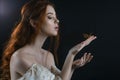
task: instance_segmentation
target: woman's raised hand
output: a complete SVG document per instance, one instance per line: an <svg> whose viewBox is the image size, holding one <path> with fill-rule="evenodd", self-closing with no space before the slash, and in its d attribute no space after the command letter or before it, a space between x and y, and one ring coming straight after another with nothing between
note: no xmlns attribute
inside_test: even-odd
<svg viewBox="0 0 120 80"><path fill-rule="evenodd" d="M93 35L91 36L84 41L74 46L74 47L69 50L69 53L75 55L82 49L86 46L90 44L92 41L96 39L96 36Z"/></svg>

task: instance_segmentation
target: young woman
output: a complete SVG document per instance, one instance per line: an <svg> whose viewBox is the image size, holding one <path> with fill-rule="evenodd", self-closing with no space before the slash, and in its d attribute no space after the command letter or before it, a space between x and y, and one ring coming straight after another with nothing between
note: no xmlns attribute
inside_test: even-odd
<svg viewBox="0 0 120 80"><path fill-rule="evenodd" d="M2 61L3 61L2 67L3 71L1 80L62 80L70 80L71 76L75 69L83 66L87 63L90 62L93 57L91 54L92 53L86 53L79 59L74 61L73 62L74 58L79 51L90 43L95 39L96 39L96 36L90 36L89 38L70 49L63 66L62 70L60 71L55 65L54 57L51 52L48 51L43 49L42 47L45 41L48 37L58 36L59 26L59 21L56 16L56 11L55 13L54 5L48 1L44 0L32 0L30 1L24 5L21 11L21 16L22 16L21 20L14 30L4 52Z"/></svg>

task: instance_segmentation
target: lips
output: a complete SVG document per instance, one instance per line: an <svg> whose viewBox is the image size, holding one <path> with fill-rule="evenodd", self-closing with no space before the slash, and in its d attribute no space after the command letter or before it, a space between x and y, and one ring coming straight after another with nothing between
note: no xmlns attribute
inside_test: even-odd
<svg viewBox="0 0 120 80"><path fill-rule="evenodd" d="M55 27L55 31L56 29L58 32L59 28L60 27Z"/></svg>

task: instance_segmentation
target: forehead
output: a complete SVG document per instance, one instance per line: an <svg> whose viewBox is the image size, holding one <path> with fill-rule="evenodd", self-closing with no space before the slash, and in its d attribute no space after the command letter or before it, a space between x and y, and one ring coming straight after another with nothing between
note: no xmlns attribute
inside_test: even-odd
<svg viewBox="0 0 120 80"><path fill-rule="evenodd" d="M49 4L46 9L46 14L49 15L47 14L56 15L55 9L51 6Z"/></svg>

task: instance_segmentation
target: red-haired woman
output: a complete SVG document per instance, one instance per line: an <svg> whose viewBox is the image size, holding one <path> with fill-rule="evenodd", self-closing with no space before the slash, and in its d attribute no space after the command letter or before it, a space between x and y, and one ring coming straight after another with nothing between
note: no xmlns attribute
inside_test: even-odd
<svg viewBox="0 0 120 80"><path fill-rule="evenodd" d="M90 62L93 56L89 53L85 53L81 58L73 62L74 58L78 52L96 38L96 36L91 36L86 40L78 44L71 49L70 49L68 54L65 60L65 62L61 71L55 66L54 56L53 56L51 52L44 49L42 47L47 37L57 37L56 40L58 40L59 22L59 21L56 16L56 11L55 13L54 5L48 1L42 0L32 0L30 1L24 5L21 11L21 15L22 17L20 22L19 23L15 28L12 34L4 52L2 62L3 60L2 67L3 71L1 80L62 80L70 80L71 76L75 69L85 65L86 63Z"/></svg>

